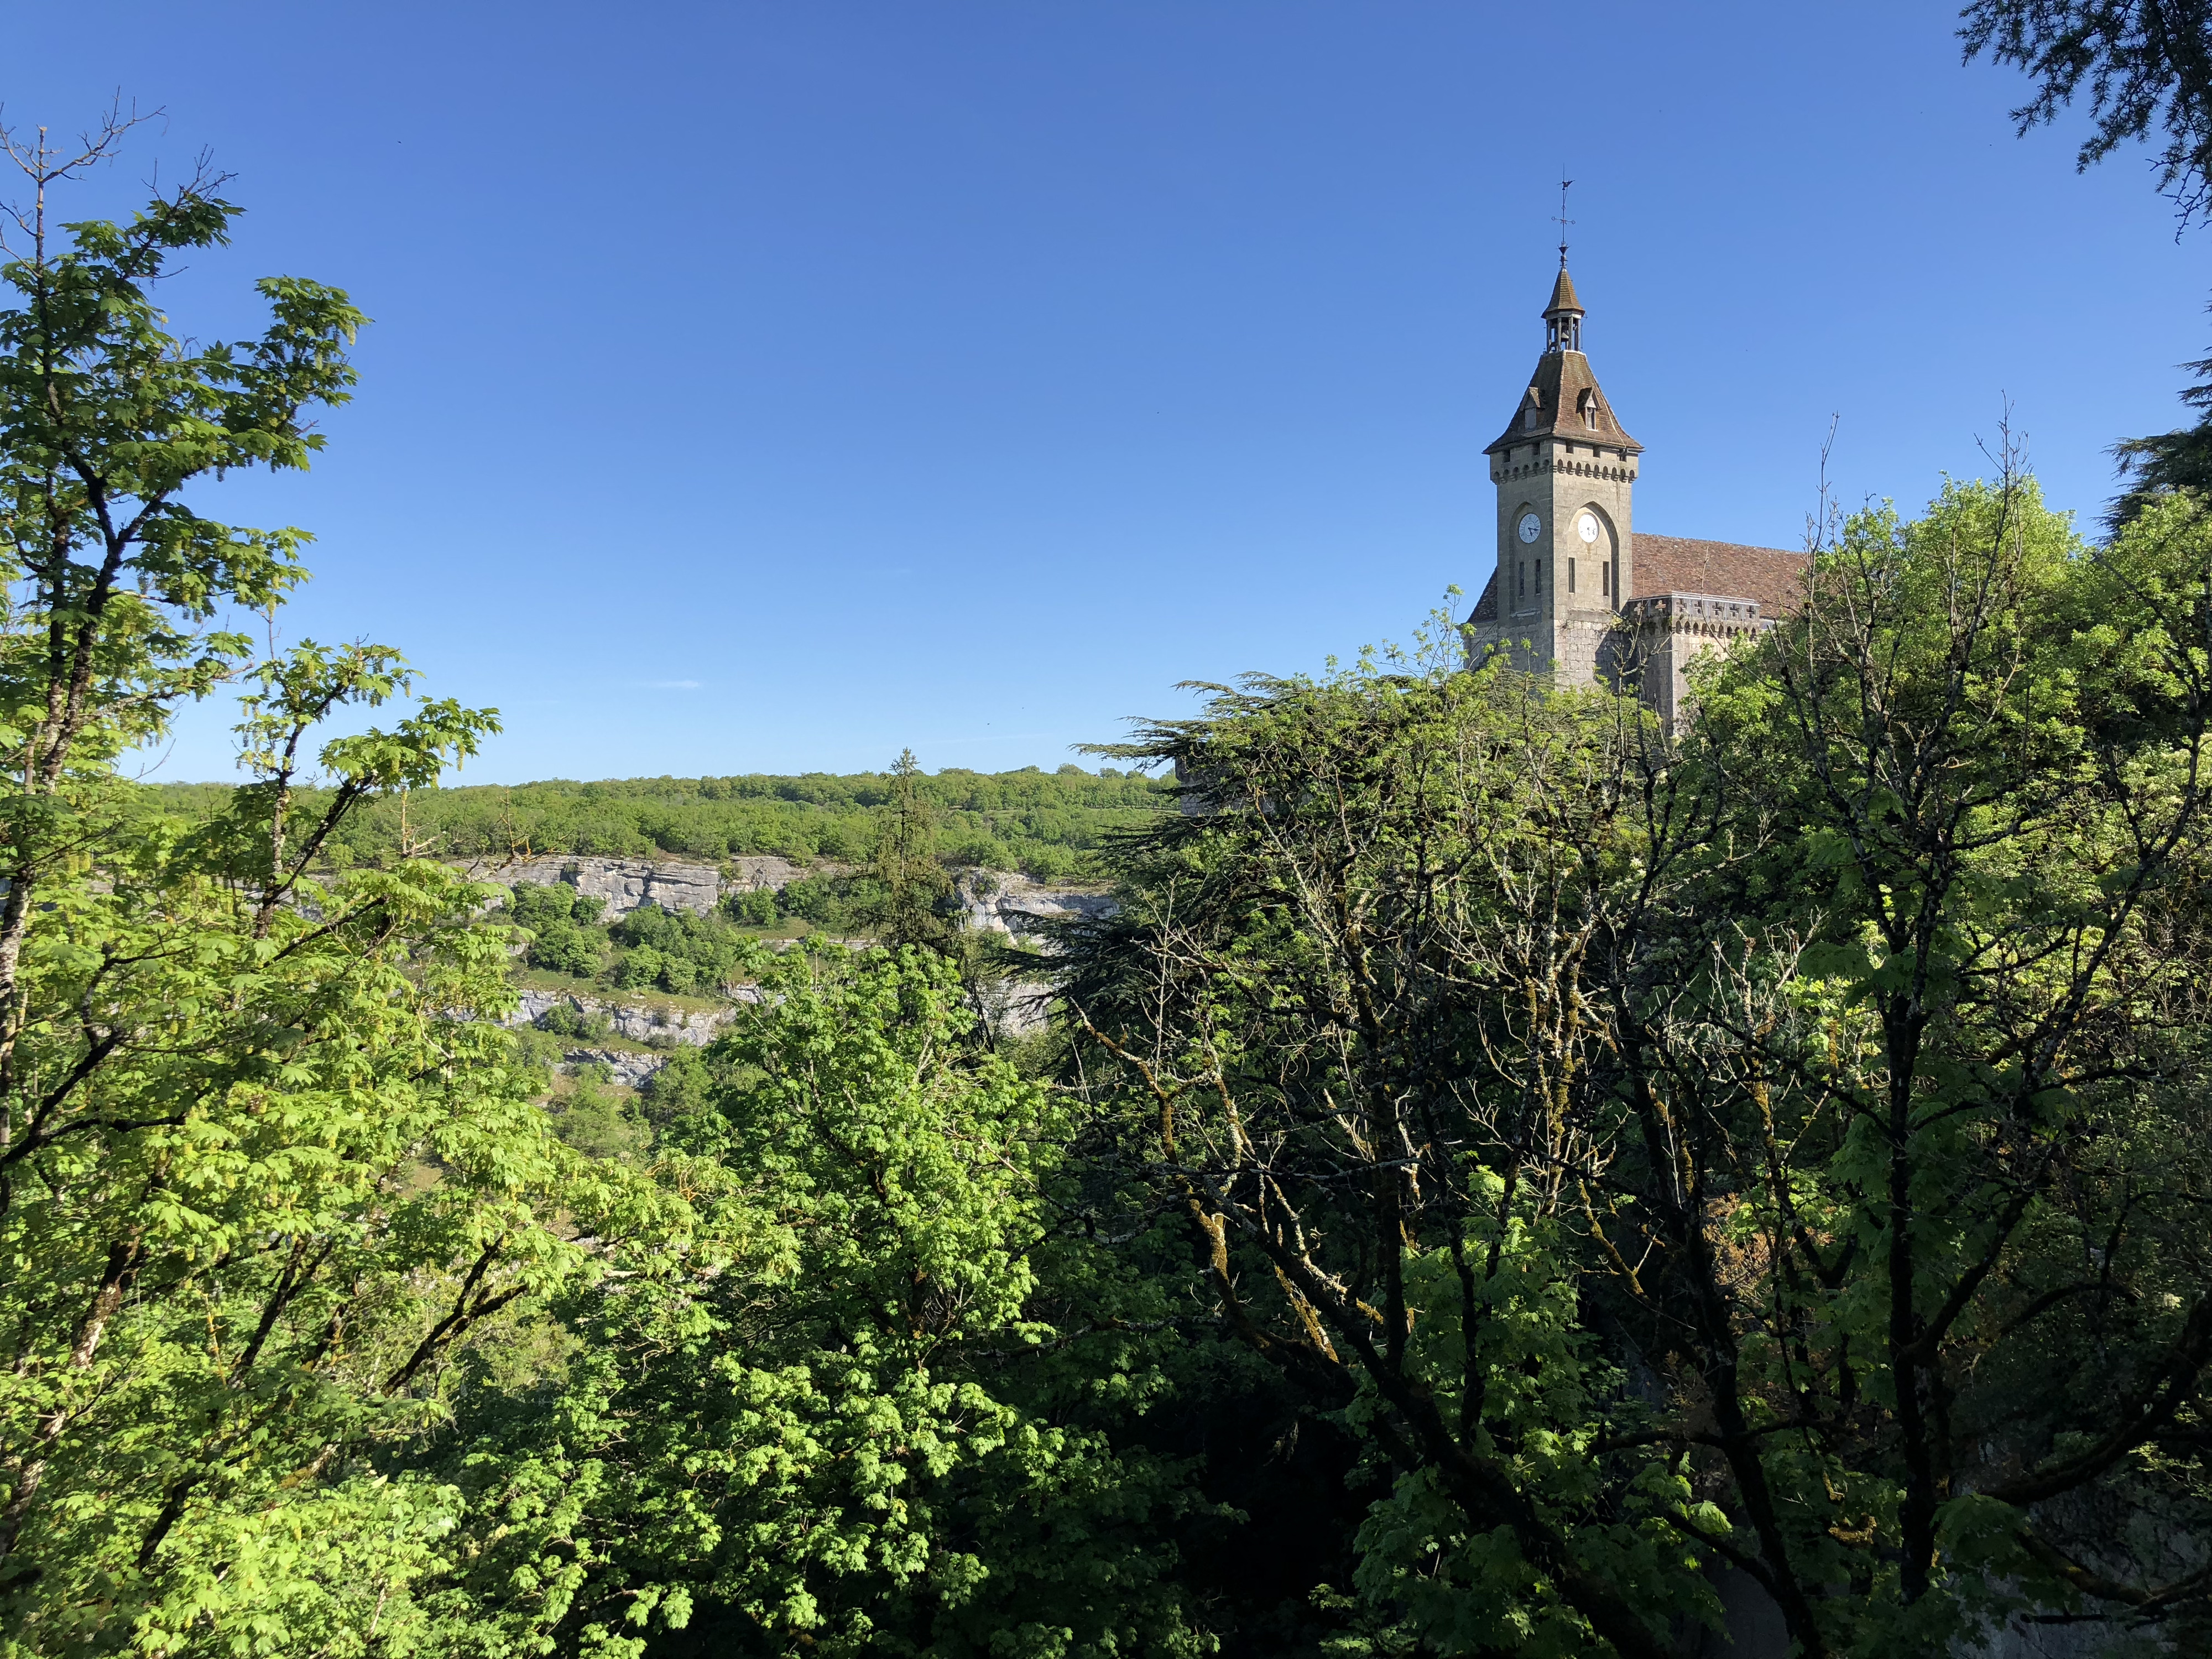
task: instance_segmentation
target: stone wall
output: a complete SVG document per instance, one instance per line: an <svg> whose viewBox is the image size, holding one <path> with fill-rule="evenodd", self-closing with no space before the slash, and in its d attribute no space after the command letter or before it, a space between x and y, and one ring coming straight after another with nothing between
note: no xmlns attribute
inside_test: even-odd
<svg viewBox="0 0 2212 1659"><path fill-rule="evenodd" d="M1623 622L1614 660L1619 680L1637 684L1640 701L1676 728L1686 723L1690 714L1690 672L1694 664L1707 654L1729 649L1739 640L1754 638L1775 624L1761 617L1758 602L1742 597L1669 592L1632 598L1623 608Z"/></svg>

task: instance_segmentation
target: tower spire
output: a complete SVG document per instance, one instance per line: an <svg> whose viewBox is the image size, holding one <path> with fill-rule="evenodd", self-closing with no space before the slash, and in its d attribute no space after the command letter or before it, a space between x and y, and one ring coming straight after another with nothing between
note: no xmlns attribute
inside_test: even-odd
<svg viewBox="0 0 2212 1659"><path fill-rule="evenodd" d="M1568 271L1563 264L1559 272L1549 302L1543 313L1547 326L1547 354L1581 350L1579 331L1584 313Z"/></svg>
<svg viewBox="0 0 2212 1659"><path fill-rule="evenodd" d="M1574 180L1566 177L1562 168L1561 209L1555 221L1560 227L1559 269L1549 304L1543 313L1547 323L1547 354L1580 350L1579 329L1583 313L1566 266L1569 249L1568 229L1575 222L1567 216L1568 192Z"/></svg>

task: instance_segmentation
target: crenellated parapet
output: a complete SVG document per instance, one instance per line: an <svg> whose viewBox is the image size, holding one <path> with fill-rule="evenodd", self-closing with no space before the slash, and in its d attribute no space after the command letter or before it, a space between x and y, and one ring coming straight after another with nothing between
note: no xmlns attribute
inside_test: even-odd
<svg viewBox="0 0 2212 1659"><path fill-rule="evenodd" d="M1683 592L1637 594L1621 606L1622 623L1634 629L1655 629L1678 634L1692 634L1717 638L1765 632L1775 625L1774 619L1761 617L1759 602L1744 596Z"/></svg>
<svg viewBox="0 0 2212 1659"><path fill-rule="evenodd" d="M1671 724L1679 724L1687 718L1690 699L1689 672L1698 659L1759 636L1777 625L1776 619L1762 616L1759 602L1747 596L1670 591L1636 595L1623 604L1610 654L1611 677L1616 684L1635 685L1641 701Z"/></svg>

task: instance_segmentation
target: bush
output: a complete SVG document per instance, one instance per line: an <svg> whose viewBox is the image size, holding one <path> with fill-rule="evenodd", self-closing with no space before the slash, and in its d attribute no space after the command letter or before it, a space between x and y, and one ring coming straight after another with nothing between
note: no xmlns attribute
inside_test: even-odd
<svg viewBox="0 0 2212 1659"><path fill-rule="evenodd" d="M612 1073L604 1064L580 1067L572 1091L554 1109L554 1130L562 1140L588 1157L626 1163L645 1152L650 1133L628 1102L608 1091Z"/></svg>
<svg viewBox="0 0 2212 1659"><path fill-rule="evenodd" d="M586 1011L569 1002L557 1002L538 1018L536 1024L538 1030L559 1036L584 1041L599 1041L610 1035L611 1026L607 1017L598 1010Z"/></svg>
<svg viewBox="0 0 2212 1659"><path fill-rule="evenodd" d="M1008 872L1017 867L1018 861L1005 842L994 836L986 835L969 836L949 842L941 856L943 863L951 868L970 867Z"/></svg>
<svg viewBox="0 0 2212 1659"><path fill-rule="evenodd" d="M514 888L507 908L510 919L533 935L526 957L531 966L586 977L598 974L604 957L604 943L595 927L605 901L580 895L567 882L542 884L519 884Z"/></svg>
<svg viewBox="0 0 2212 1659"><path fill-rule="evenodd" d="M1022 860L1026 872L1040 882L1050 883L1070 879L1077 874L1081 864L1080 855L1067 848L1039 844Z"/></svg>
<svg viewBox="0 0 2212 1659"><path fill-rule="evenodd" d="M614 985L621 989L648 989L659 984L665 962L660 952L650 946L642 946L628 953L618 961L614 972Z"/></svg>
<svg viewBox="0 0 2212 1659"><path fill-rule="evenodd" d="M617 922L610 931L615 943L630 951L616 967L616 983L627 988L658 988L681 995L718 986L728 976L744 945L744 939L726 915L665 911L648 903Z"/></svg>
<svg viewBox="0 0 2212 1659"><path fill-rule="evenodd" d="M731 894L724 901L724 910L734 922L743 926L772 928L779 921L777 895L773 890L763 887Z"/></svg>
<svg viewBox="0 0 2212 1659"><path fill-rule="evenodd" d="M603 946L598 935L567 923L555 923L542 930L532 941L526 957L531 966L587 978L598 973L603 958Z"/></svg>
<svg viewBox="0 0 2212 1659"><path fill-rule="evenodd" d="M642 1081L640 1092L647 1121L657 1127L705 1106L711 1074L701 1050L686 1045L674 1050L662 1066Z"/></svg>
<svg viewBox="0 0 2212 1659"><path fill-rule="evenodd" d="M843 890L847 884L840 878L819 876L802 878L788 884L778 896L779 908L787 915L828 929L850 926L853 909Z"/></svg>

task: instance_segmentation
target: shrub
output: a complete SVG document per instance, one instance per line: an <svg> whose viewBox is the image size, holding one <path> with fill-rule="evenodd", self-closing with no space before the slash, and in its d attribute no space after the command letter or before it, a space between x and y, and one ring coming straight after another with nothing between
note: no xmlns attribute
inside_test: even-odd
<svg viewBox="0 0 2212 1659"><path fill-rule="evenodd" d="M724 902L724 908L732 921L743 926L763 927L774 927L779 920L777 896L773 890L763 887L731 894Z"/></svg>

